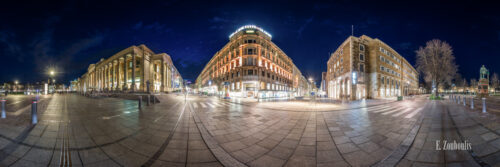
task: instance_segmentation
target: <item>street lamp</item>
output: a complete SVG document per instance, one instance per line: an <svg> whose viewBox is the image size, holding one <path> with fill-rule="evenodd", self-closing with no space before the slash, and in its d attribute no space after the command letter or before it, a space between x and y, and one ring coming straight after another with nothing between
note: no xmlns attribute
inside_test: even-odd
<svg viewBox="0 0 500 167"><path fill-rule="evenodd" d="M17 87L18 81L16 79L14 82L14 91L17 92Z"/></svg>
<svg viewBox="0 0 500 167"><path fill-rule="evenodd" d="M48 84L47 82L48 86L49 85L52 78L53 83L52 81L53 86L52 84L53 87L53 91L55 88L54 89L55 84L54 86L55 82L54 76L55 74L55 72L52 68L49 72Z"/></svg>

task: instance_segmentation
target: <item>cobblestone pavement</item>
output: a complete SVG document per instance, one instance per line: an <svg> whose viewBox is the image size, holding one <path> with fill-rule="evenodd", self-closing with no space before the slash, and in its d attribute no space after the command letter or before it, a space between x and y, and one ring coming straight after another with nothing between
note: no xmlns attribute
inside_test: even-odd
<svg viewBox="0 0 500 167"><path fill-rule="evenodd" d="M145 105L139 110L137 101L112 98L91 98L75 95L54 95L39 103L39 123L33 127L29 123L30 118L29 109L18 115L9 114L7 119L0 119L0 166L59 166L63 165L80 166L413 166L444 166L448 165L475 166L482 164L499 165L500 133L499 119L497 115L469 109L448 100L440 101L429 101L423 97L397 102L380 102L372 101L367 105L355 104L331 104L326 108L311 108L310 105L321 105L315 103L301 102L290 108L296 102L275 102L245 103L236 99L224 100L208 97L168 95L158 95L160 103L149 106ZM472 150L466 151L436 150L436 142L445 140L460 142L466 141L472 143ZM289 109L280 109L280 105Z"/></svg>

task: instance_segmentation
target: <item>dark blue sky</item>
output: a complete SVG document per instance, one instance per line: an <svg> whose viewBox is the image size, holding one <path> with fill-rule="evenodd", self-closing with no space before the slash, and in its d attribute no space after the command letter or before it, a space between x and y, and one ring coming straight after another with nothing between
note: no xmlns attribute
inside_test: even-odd
<svg viewBox="0 0 500 167"><path fill-rule="evenodd" d="M296 64L306 77L312 76L318 81L321 77L321 72L326 70L326 63L330 52L334 51L351 33L351 25L354 25L354 36L365 34L371 37L380 39L391 46L414 65L415 59L415 51L427 41L435 38L447 41L453 47L460 73L469 78L478 78L479 68L483 63L492 72L500 72L500 48L500 13L497 8L498 4L480 3L461 4L454 1L428 2L422 1L412 2L352 1L320 2L309 1L297 2L283 1L275 2L243 1L239 3L232 1L163 1L151 2L147 1L125 2L116 0L106 2L76 1L44 2L28 3L2 2L0 9L0 83L16 80L23 82L38 81L47 78L46 69L51 66L57 67L59 72L57 79L65 82L76 78L85 72L89 64L97 62L101 57L105 58L131 45L145 44L157 53L165 52L169 54L184 78L195 79L209 59L228 42L228 36L240 26L248 24L254 24L261 27L273 35L273 40Z"/></svg>

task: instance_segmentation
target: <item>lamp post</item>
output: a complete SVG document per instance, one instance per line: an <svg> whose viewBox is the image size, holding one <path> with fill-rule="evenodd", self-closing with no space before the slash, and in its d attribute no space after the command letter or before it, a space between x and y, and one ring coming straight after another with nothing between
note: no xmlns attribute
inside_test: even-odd
<svg viewBox="0 0 500 167"><path fill-rule="evenodd" d="M52 78L52 82L54 85L55 79L53 79L55 74L55 71L54 70L50 70L49 75L48 84L50 84Z"/></svg>
<svg viewBox="0 0 500 167"><path fill-rule="evenodd" d="M14 91L17 92L17 90L18 86L17 86L19 82L17 81L18 80L14 81Z"/></svg>
<svg viewBox="0 0 500 167"><path fill-rule="evenodd" d="M316 99L312 99L315 97L313 93L313 83L314 79L312 77L308 77L310 78L308 79L310 83L309 86L309 95L311 96L311 100L315 100Z"/></svg>

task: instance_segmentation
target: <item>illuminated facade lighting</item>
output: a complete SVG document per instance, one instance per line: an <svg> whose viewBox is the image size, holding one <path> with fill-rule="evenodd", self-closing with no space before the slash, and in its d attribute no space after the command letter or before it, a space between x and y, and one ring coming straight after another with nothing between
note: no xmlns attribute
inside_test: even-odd
<svg viewBox="0 0 500 167"><path fill-rule="evenodd" d="M409 64L405 58L400 55L393 49L379 39L373 39L365 35L359 37L351 36L342 43L330 57L327 63L326 85L327 96L336 99L340 99L355 100L369 98L383 98L418 94L418 72Z"/></svg>
<svg viewBox="0 0 500 167"><path fill-rule="evenodd" d="M240 28L230 35L230 41L212 57L196 80L196 88L201 92L209 94L214 94L226 96L257 97L261 98L274 97L285 97L304 96L311 84L305 78L287 55L271 41L271 35L255 25L247 25Z"/></svg>
<svg viewBox="0 0 500 167"><path fill-rule="evenodd" d="M183 88L183 80L178 71L175 67L169 55L165 53L161 53L157 54L144 45L137 46L132 46L117 53L106 59L102 58L99 62L89 65L87 73L86 73L79 78L77 82L78 87L77 90L82 92L91 91L118 91L129 92L127 91L142 92L168 92L177 91Z"/></svg>

